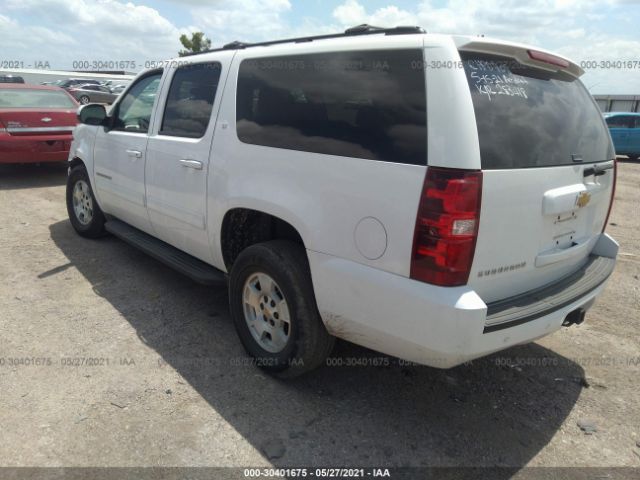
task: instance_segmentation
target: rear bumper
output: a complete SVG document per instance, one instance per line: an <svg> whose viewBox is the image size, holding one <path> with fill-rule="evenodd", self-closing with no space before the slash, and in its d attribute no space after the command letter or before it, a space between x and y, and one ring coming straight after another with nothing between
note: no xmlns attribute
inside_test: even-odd
<svg viewBox="0 0 640 480"><path fill-rule="evenodd" d="M483 333L489 333L514 327L521 324L526 323L553 313L574 302L576 298L581 298L601 286L611 274L615 266L615 259L591 254L586 264L574 273L554 283L532 291L487 305L487 318Z"/></svg>
<svg viewBox="0 0 640 480"><path fill-rule="evenodd" d="M0 164L13 163L28 163L63 162L67 160L72 139L72 135L45 135L29 136L7 135L0 135Z"/></svg>
<svg viewBox="0 0 640 480"><path fill-rule="evenodd" d="M588 309L604 287L615 264L618 244L607 235L601 235L587 264L579 271L546 288L488 305L469 287L436 287L349 261L315 252L308 252L318 307L327 328L334 335L360 345L410 361L441 368L447 368L522 343L527 343L549 334L560 328L567 315L577 309Z"/></svg>

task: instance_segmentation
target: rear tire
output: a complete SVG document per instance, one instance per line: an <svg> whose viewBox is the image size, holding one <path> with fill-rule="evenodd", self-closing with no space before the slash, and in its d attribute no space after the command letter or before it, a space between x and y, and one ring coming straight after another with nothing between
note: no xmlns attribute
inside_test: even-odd
<svg viewBox="0 0 640 480"><path fill-rule="evenodd" d="M237 332L243 345L248 353L263 370L283 378L293 378L320 366L331 352L335 339L327 331L317 309L306 252L300 244L282 240L275 240L251 246L241 252L231 270L229 286L230 311Z"/></svg>
<svg viewBox="0 0 640 480"><path fill-rule="evenodd" d="M85 105L90 103L90 99L88 96L84 95L82 95L81 97L80 95L79 102L84 105Z"/></svg>
<svg viewBox="0 0 640 480"><path fill-rule="evenodd" d="M630 154L626 156L629 158L628 159L633 161L637 161L639 157L639 155L637 154Z"/></svg>
<svg viewBox="0 0 640 480"><path fill-rule="evenodd" d="M67 209L71 224L77 233L83 237L92 238L97 238L105 235L105 217L96 200L92 190L87 171L84 165L79 165L72 168L67 179L66 197Z"/></svg>

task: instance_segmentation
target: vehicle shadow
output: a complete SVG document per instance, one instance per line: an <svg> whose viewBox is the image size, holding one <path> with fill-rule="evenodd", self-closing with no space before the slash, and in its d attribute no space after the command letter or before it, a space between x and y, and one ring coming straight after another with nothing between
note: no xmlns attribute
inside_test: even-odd
<svg viewBox="0 0 640 480"><path fill-rule="evenodd" d="M387 467L452 466L502 466L519 468L527 463L549 442L572 409L581 392L584 373L579 365L536 344L526 345L447 371L412 365L402 365L393 359L341 341L330 362L341 366L326 366L298 380L284 382L271 378L249 364L236 336L228 312L225 289L214 290L197 285L111 236L94 242L76 236L68 221L50 225L52 241L91 284L95 292L113 305L136 330L142 342L153 349L190 384L229 424L276 466L383 466Z"/></svg>
<svg viewBox="0 0 640 480"><path fill-rule="evenodd" d="M68 164L65 162L59 163L27 164L0 164L0 190L11 190L48 187L63 185L66 181Z"/></svg>

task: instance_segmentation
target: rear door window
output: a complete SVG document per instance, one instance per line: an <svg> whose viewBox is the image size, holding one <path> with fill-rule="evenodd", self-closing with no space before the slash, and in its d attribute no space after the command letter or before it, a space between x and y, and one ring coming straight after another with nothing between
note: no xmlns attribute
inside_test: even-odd
<svg viewBox="0 0 640 480"><path fill-rule="evenodd" d="M605 161L615 158L606 125L594 100L579 80L564 72L549 72L523 65L510 58L467 52L460 52L472 97L477 123L483 169L505 169L554 166Z"/></svg>
<svg viewBox="0 0 640 480"><path fill-rule="evenodd" d="M160 134L165 135L195 138L199 138L204 135L209 123L220 77L221 66L219 62L192 64L177 69L173 77L166 104Z"/></svg>
<svg viewBox="0 0 640 480"><path fill-rule="evenodd" d="M242 142L286 149L375 160L422 165L426 164L426 110L424 70L419 67L423 59L422 50L410 50L351 51L251 59L244 60L240 65L237 93L237 135Z"/></svg>

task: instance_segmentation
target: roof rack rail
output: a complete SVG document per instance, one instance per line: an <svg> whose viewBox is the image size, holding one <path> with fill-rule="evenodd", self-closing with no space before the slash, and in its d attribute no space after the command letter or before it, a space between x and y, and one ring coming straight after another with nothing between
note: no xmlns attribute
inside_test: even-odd
<svg viewBox="0 0 640 480"><path fill-rule="evenodd" d="M288 43L301 43L322 40L372 34L398 35L411 34L423 34L427 32L419 26L400 26L389 28L378 27L365 24L351 27L340 33L303 37L291 38L253 43L247 43L236 40L225 45L221 48L212 49L201 52L191 53L184 56L193 56L213 52L227 50L243 49L251 47L266 46Z"/></svg>
<svg viewBox="0 0 640 480"><path fill-rule="evenodd" d="M345 35L349 35L369 33L378 33L385 28L370 25L366 24L361 24L356 26L348 28L344 32Z"/></svg>
<svg viewBox="0 0 640 480"><path fill-rule="evenodd" d="M250 45L250 44L236 40L227 44L226 44L221 48L224 49L241 49L245 48ZM205 52L200 52L203 53Z"/></svg>

